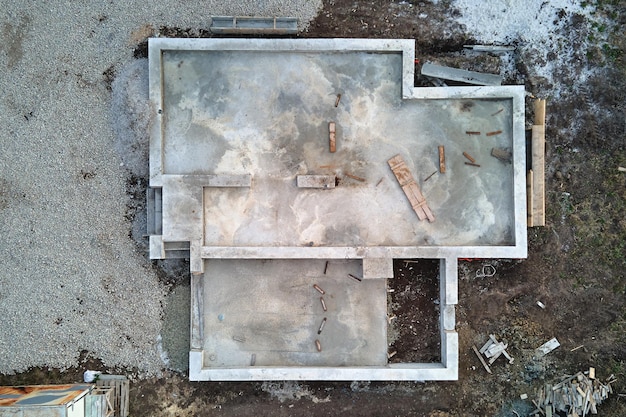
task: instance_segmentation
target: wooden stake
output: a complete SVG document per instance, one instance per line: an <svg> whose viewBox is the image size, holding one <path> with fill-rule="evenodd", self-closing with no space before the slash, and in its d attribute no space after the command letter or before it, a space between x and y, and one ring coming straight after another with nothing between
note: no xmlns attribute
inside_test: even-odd
<svg viewBox="0 0 626 417"><path fill-rule="evenodd" d="M440 145L438 148L439 152L439 172L442 173L442 174L446 172L445 163L445 151L444 146Z"/></svg>

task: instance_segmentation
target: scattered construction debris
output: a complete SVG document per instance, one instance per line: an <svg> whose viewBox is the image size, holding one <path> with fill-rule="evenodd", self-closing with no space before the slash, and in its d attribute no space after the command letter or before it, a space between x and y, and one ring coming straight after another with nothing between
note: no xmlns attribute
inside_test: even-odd
<svg viewBox="0 0 626 417"><path fill-rule="evenodd" d="M320 335L324 327L327 320L327 319L328 318L324 317L318 329L317 334Z"/></svg>
<svg viewBox="0 0 626 417"><path fill-rule="evenodd" d="M488 45L463 45L464 48L479 52L492 52L492 53L513 51L515 48L511 46Z"/></svg>
<svg viewBox="0 0 626 417"><path fill-rule="evenodd" d="M441 146L438 146L439 160L439 172L443 174L444 173L446 172L445 159L445 149L443 145L439 145Z"/></svg>
<svg viewBox="0 0 626 417"><path fill-rule="evenodd" d="M466 131L465 133L468 135L479 135L482 133L479 131Z"/></svg>
<svg viewBox="0 0 626 417"><path fill-rule="evenodd" d="M502 108L497 111L491 114L492 117L495 116L504 111L504 109Z"/></svg>
<svg viewBox="0 0 626 417"><path fill-rule="evenodd" d="M427 203L412 175L405 163L403 159L399 154L388 160L387 162L415 212L420 220L427 218L432 223L435 219L435 218L427 204Z"/></svg>
<svg viewBox="0 0 626 417"><path fill-rule="evenodd" d="M321 344L319 340L316 339L315 342L316 347L318 352L321 352L322 350Z"/></svg>
<svg viewBox="0 0 626 417"><path fill-rule="evenodd" d="M624 167L619 166L618 169L618 171L622 172L626 172L626 168Z"/></svg>
<svg viewBox="0 0 626 417"><path fill-rule="evenodd" d="M502 84L502 76L491 74L487 74L442 66L430 63L424 63L421 69L421 74L427 77L449 80L475 85L489 85L498 86Z"/></svg>
<svg viewBox="0 0 626 417"><path fill-rule="evenodd" d="M556 338L553 338L548 341L536 349L538 359L546 355L554 350L560 346L560 344Z"/></svg>
<svg viewBox="0 0 626 417"><path fill-rule="evenodd" d="M335 103L335 107L338 107L340 101L342 96L341 94L337 94L336 100Z"/></svg>
<svg viewBox="0 0 626 417"><path fill-rule="evenodd" d="M348 274L348 278L349 277L359 282L363 281L361 280L363 279L352 274Z"/></svg>
<svg viewBox="0 0 626 417"><path fill-rule="evenodd" d="M487 278L492 277L496 274L497 270L496 269L493 265L489 264L486 264L482 266L482 268L476 271L476 278Z"/></svg>
<svg viewBox="0 0 626 417"><path fill-rule="evenodd" d="M316 284L314 284L313 287L314 288L321 294L324 295L325 293L325 291L320 287Z"/></svg>
<svg viewBox="0 0 626 417"><path fill-rule="evenodd" d="M476 166L474 167L479 167L482 165L470 162L465 162L465 165Z"/></svg>
<svg viewBox="0 0 626 417"><path fill-rule="evenodd" d="M528 174L527 180L528 208L528 227L545 226L545 129L546 101L542 99L536 99L534 105L535 118L532 130L532 156L531 169Z"/></svg>
<svg viewBox="0 0 626 417"><path fill-rule="evenodd" d="M584 345L580 345L570 350L570 352L573 352L584 347Z"/></svg>
<svg viewBox="0 0 626 417"><path fill-rule="evenodd" d="M327 307L323 297L320 297L320 302L322 306L324 312L326 312L327 311Z"/></svg>
<svg viewBox="0 0 626 417"><path fill-rule="evenodd" d="M434 172L424 179L424 182L426 182L430 179L436 174L437 174L438 171L434 171Z"/></svg>
<svg viewBox="0 0 626 417"><path fill-rule="evenodd" d="M512 154L508 149L502 148L497 148L493 147L491 151L491 155L496 158L506 163L511 163L512 155Z"/></svg>
<svg viewBox="0 0 626 417"><path fill-rule="evenodd" d="M480 354L485 356L489 361L489 365L492 365L499 356L504 355L510 363L514 363L514 359L506 351L508 345L496 339L495 335L489 334L489 339L483 346L479 351Z"/></svg>
<svg viewBox="0 0 626 417"><path fill-rule="evenodd" d="M475 158L474 158L466 152L463 152L463 156L468 159L471 163L475 163L476 162Z"/></svg>
<svg viewBox="0 0 626 417"><path fill-rule="evenodd" d="M365 182L366 180L367 179L354 175L353 175L349 173L344 173L345 175L346 176L350 178L361 182Z"/></svg>
<svg viewBox="0 0 626 417"><path fill-rule="evenodd" d="M546 305L545 307L545 304L540 301L537 301L536 303L541 309L545 309Z"/></svg>
<svg viewBox="0 0 626 417"><path fill-rule="evenodd" d="M536 407L533 416L553 416L558 412L563 412L570 416L576 416L583 417L590 414L598 414L597 408L613 391L611 384L617 380L612 374L604 384L595 378L595 369L591 368L587 373L579 372L572 376L566 378L559 383L555 385L546 384L545 387L540 389L537 395L537 400L532 400Z"/></svg>
<svg viewBox="0 0 626 417"><path fill-rule="evenodd" d="M329 122L329 150L332 154L336 152L336 126L335 122Z"/></svg>
<svg viewBox="0 0 626 417"><path fill-rule="evenodd" d="M493 136L498 135L502 133L502 130L498 130L494 131L488 132L487 131L486 136Z"/></svg>
<svg viewBox="0 0 626 417"><path fill-rule="evenodd" d="M490 368L487 364L482 355L474 345L472 345L472 348L478 358L485 369L489 374L492 374L492 372Z"/></svg>

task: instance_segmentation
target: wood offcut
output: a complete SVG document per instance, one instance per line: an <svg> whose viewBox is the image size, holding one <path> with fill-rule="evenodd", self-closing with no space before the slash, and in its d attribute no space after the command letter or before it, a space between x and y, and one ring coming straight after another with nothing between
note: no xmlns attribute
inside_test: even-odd
<svg viewBox="0 0 626 417"><path fill-rule="evenodd" d="M439 172L443 174L444 173L446 172L445 159L445 150L444 146L440 145L439 147L438 145L439 161Z"/></svg>
<svg viewBox="0 0 626 417"><path fill-rule="evenodd" d="M405 194L415 212L420 220L427 218L430 222L434 222L435 218L412 174L406 165L401 155L397 155L388 160L388 164Z"/></svg>
<svg viewBox="0 0 626 417"><path fill-rule="evenodd" d="M336 126L335 122L329 122L329 150L332 154L336 152Z"/></svg>

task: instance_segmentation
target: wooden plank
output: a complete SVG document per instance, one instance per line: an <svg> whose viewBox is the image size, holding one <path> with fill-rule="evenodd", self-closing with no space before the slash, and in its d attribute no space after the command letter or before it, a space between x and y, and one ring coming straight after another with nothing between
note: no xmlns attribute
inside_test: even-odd
<svg viewBox="0 0 626 417"><path fill-rule="evenodd" d="M440 173L444 173L446 172L445 161L445 149L443 145L439 145L441 146L438 146L439 160L439 171Z"/></svg>
<svg viewBox="0 0 626 417"><path fill-rule="evenodd" d="M400 155L397 155L388 160L388 164L405 194L415 212L420 220L426 218L432 223L435 219L435 218L411 173Z"/></svg>
<svg viewBox="0 0 626 417"><path fill-rule="evenodd" d="M546 113L546 100L544 99L537 99L534 103L534 110L535 116L534 121L534 125L538 125L543 126L545 125Z"/></svg>
<svg viewBox="0 0 626 417"><path fill-rule="evenodd" d="M533 206L533 171L529 170L527 174L527 227L534 227Z"/></svg>
<svg viewBox="0 0 626 417"><path fill-rule="evenodd" d="M478 85L502 85L502 77L498 75L469 71L455 68L447 67L429 63L423 63L421 70L421 74L425 76L449 80L457 81L469 84Z"/></svg>
<svg viewBox="0 0 626 417"><path fill-rule="evenodd" d="M489 374L493 374L491 370L485 361L482 357L475 345L472 345L472 348L474 352L479 359L481 363L485 369Z"/></svg>
<svg viewBox="0 0 626 417"><path fill-rule="evenodd" d="M545 226L545 125L534 125L532 128L532 160L533 182L533 226Z"/></svg>
<svg viewBox="0 0 626 417"><path fill-rule="evenodd" d="M335 122L329 122L329 150L332 154L336 152L336 126Z"/></svg>

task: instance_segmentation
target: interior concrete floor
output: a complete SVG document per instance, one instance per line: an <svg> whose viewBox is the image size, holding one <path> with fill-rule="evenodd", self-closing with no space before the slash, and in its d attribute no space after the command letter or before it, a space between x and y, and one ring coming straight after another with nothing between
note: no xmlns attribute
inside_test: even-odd
<svg viewBox="0 0 626 417"><path fill-rule="evenodd" d="M163 95L164 115L163 174L252 174L251 188L204 188L204 246L457 246L514 245L513 167L489 155L493 147L512 148L511 101L507 99L427 100L401 100L402 58L400 54L259 52L247 51L163 51ZM419 221L385 161L399 153L413 174L437 220L433 223ZM305 189L296 187L296 176L308 174L336 175L339 183L332 189ZM337 152L330 153L328 144L330 120L337 123ZM446 172L425 179L439 169L438 146L445 146ZM463 151L472 156L481 167L466 165ZM500 135L486 136L487 132L500 131ZM478 131L481 135L468 135L465 131ZM338 93L342 97L335 108Z"/></svg>
<svg viewBox="0 0 626 417"><path fill-rule="evenodd" d="M362 263L358 260L331 260L326 268L326 262L319 260L206 260L205 264L204 287L204 365L209 368L224 367L269 366L373 366L387 364L387 297L385 279L368 279L358 282L347 275L362 276ZM317 351L316 340L320 342L321 351ZM314 288L314 284L321 288L325 295ZM322 331L318 332L324 318L326 318ZM324 299L325 312L320 298Z"/></svg>

